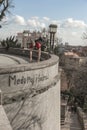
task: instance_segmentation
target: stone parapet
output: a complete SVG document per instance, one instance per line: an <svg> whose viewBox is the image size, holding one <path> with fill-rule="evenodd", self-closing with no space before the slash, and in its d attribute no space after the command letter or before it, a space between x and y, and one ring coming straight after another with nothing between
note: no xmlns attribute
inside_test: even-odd
<svg viewBox="0 0 87 130"><path fill-rule="evenodd" d="M54 55L50 55L46 53L44 53L44 57L43 55L41 56L45 58L44 59L44 60L40 62L36 62L27 64L22 64L7 66L3 67L2 65L0 68L0 89L2 90L3 94L3 102L6 113L14 130L25 130L29 129L36 130L51 130L55 129L56 130L60 130L60 79L59 66L58 68L59 61L58 57Z"/></svg>
<svg viewBox="0 0 87 130"><path fill-rule="evenodd" d="M24 49L14 48L10 48L7 50L4 48L0 48L0 53L9 54L13 55L11 54L16 55L18 55L28 57L30 56L30 50L28 49ZM46 60L50 58L50 54L46 52L41 51L41 61ZM37 50L33 50L32 53L33 58L36 59L37 59L38 55L38 51Z"/></svg>
<svg viewBox="0 0 87 130"><path fill-rule="evenodd" d="M25 92L26 93L28 89L29 92L32 88L32 92L34 90L38 92L45 90L49 88L52 88L50 87L55 85L53 84L56 84L60 78L60 73L58 71L58 57L53 55L50 56L52 57L48 60L37 63L25 64L21 64L5 67L0 67L0 87L3 93L4 93L3 96L4 94L3 101L4 99L3 103L7 101L9 100L7 99L10 99L8 95L13 95L13 98L15 94L14 93L16 92L17 97ZM22 93L20 94L17 93ZM12 96L11 97L12 99Z"/></svg>

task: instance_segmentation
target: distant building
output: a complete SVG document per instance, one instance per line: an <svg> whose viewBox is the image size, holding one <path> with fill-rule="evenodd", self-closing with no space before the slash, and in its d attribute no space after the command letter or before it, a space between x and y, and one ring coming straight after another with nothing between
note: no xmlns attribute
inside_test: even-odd
<svg viewBox="0 0 87 130"><path fill-rule="evenodd" d="M73 68L77 68L79 64L79 60L80 58L76 53L70 52L65 52L64 55L64 63L67 68L69 67L71 68L75 67Z"/></svg>
<svg viewBox="0 0 87 130"><path fill-rule="evenodd" d="M17 33L16 39L18 40L17 43L18 44L20 44L22 48L23 37L23 33Z"/></svg>
<svg viewBox="0 0 87 130"><path fill-rule="evenodd" d="M68 46L70 44L67 42L65 42L65 46Z"/></svg>
<svg viewBox="0 0 87 130"><path fill-rule="evenodd" d="M39 38L41 36L41 32L38 31L38 32L35 31L31 32L28 30L23 31L26 33L22 33L24 32L21 33L21 32L17 33L16 39L19 41L16 43L21 45L21 47L26 48L28 48L29 47L30 39L34 39L34 40Z"/></svg>
<svg viewBox="0 0 87 130"><path fill-rule="evenodd" d="M82 51L85 57L86 55L87 57L87 46L83 46L85 47L82 47Z"/></svg>
<svg viewBox="0 0 87 130"><path fill-rule="evenodd" d="M65 45L64 47L63 43L62 43L58 45L58 48L59 54L63 54L65 51Z"/></svg>

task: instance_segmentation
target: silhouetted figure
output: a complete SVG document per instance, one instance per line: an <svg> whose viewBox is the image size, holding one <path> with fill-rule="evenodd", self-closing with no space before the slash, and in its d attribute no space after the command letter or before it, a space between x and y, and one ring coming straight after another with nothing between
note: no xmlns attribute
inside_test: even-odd
<svg viewBox="0 0 87 130"><path fill-rule="evenodd" d="M36 48L37 50L38 48L38 61L40 61L41 55L41 43L37 40L35 41L36 45L35 44Z"/></svg>

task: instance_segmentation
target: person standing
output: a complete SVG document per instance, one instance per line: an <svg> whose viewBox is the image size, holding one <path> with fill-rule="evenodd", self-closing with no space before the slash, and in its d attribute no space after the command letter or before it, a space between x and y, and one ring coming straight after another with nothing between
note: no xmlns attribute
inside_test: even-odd
<svg viewBox="0 0 87 130"><path fill-rule="evenodd" d="M36 46L36 47L38 50L38 60L37 60L39 63L41 56L41 43L37 40L36 42L35 40Z"/></svg>

